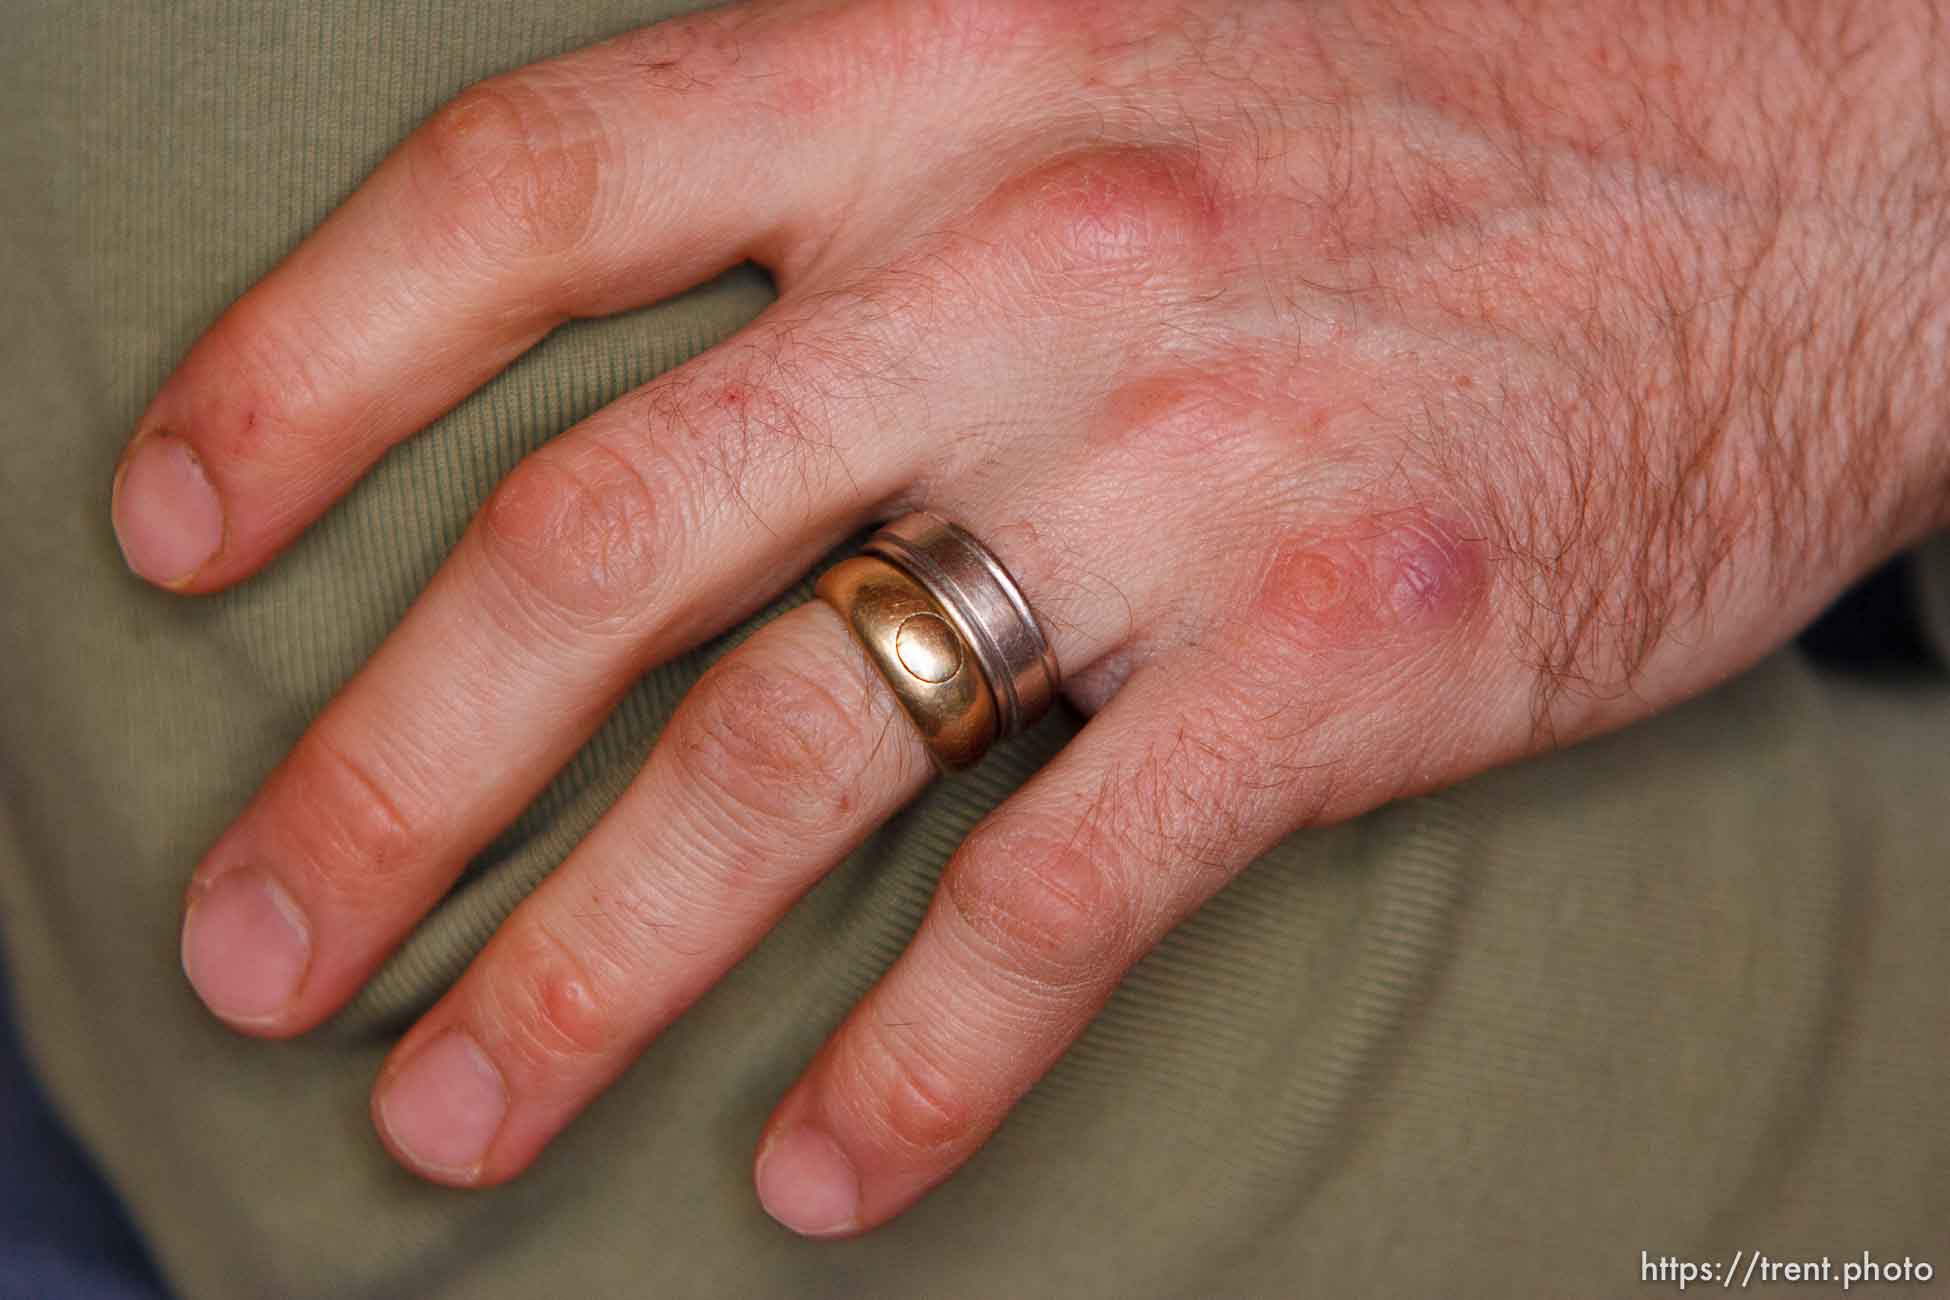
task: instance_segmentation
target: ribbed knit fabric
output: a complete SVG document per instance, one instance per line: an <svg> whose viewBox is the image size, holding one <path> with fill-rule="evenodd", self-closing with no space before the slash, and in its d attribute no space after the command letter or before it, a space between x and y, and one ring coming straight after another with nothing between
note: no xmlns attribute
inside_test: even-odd
<svg viewBox="0 0 1950 1300"><path fill-rule="evenodd" d="M741 327L769 301L765 276L745 268L656 309L567 327L383 464L263 575L218 598L167 597L123 570L106 515L113 462L144 402L202 327L341 199L412 124L467 82L662 16L658 0L449 4L426 0L11 0L0 17L0 544L0 922L30 1053L66 1117L107 1170L181 1293L200 1297L871 1296L1619 1296L1647 1294L1640 1255L1922 1258L1950 1272L1950 979L1948 689L1940 677L1889 684L1824 678L1790 653L1654 723L1334 828L1290 837L1150 956L1086 1036L968 1168L897 1223L855 1242L804 1243L765 1219L749 1187L758 1124L819 1042L902 948L958 838L1075 731L1061 713L965 777L935 786L830 877L519 1181L489 1193L442 1191L397 1169L370 1133L365 1098L385 1049L628 782L675 702L722 643L655 670L333 1026L274 1046L228 1034L193 999L177 967L178 906L187 871L307 723L395 623L499 477L563 427ZM804 574L779 573L779 607L805 596Z"/></svg>

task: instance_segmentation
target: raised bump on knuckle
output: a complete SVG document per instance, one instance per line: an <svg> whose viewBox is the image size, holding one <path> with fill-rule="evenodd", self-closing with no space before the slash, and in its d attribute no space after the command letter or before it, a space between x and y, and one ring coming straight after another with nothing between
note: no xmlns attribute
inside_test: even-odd
<svg viewBox="0 0 1950 1300"><path fill-rule="evenodd" d="M554 1070L578 1059L603 1055L614 1045L625 1021L590 965L546 925L538 921L516 928L504 950L496 953L494 991L486 1001L493 1009L503 1042L522 1062L542 1070Z"/></svg>
<svg viewBox="0 0 1950 1300"><path fill-rule="evenodd" d="M1417 507L1359 513L1341 522L1311 527L1284 537L1273 546L1251 603L1255 623L1277 643L1290 643L1309 653L1325 650L1371 653L1421 649L1472 618L1485 602L1489 576L1487 545L1473 530L1428 508Z"/></svg>
<svg viewBox="0 0 1950 1300"><path fill-rule="evenodd" d="M864 1032L853 1055L853 1079L844 1081L855 1105L865 1110L871 1123L899 1150L912 1153L931 1153L963 1145L977 1130L984 1108L982 1100L958 1081L956 1072L931 1059L912 1028L863 1020Z"/></svg>
<svg viewBox="0 0 1950 1300"><path fill-rule="evenodd" d="M676 754L692 783L713 802L716 820L734 823L733 836L748 839L754 831L828 835L847 826L858 794L854 784L870 739L862 734L862 710L846 706L828 687L796 671L730 659L719 664L686 701L692 711L676 737Z"/></svg>
<svg viewBox="0 0 1950 1300"><path fill-rule="evenodd" d="M659 488L623 454L590 437L574 444L552 443L533 453L496 488L482 512L484 549L494 567L506 577L514 594L543 625L562 623L582 633L633 632L643 611L654 606L665 574L675 566L667 543L682 530L671 523L677 495Z"/></svg>
<svg viewBox="0 0 1950 1300"><path fill-rule="evenodd" d="M279 782L278 814L281 834L289 839L318 883L330 893L369 908L374 885L405 876L423 861L428 837L421 820L390 774L320 726L305 737Z"/></svg>
<svg viewBox="0 0 1950 1300"><path fill-rule="evenodd" d="M1225 247L1229 205L1213 176L1190 150L1171 147L1095 147L1059 156L1005 182L979 204L969 226L1012 252L1038 288L1058 287L1067 295L1128 291L1193 276Z"/></svg>
<svg viewBox="0 0 1950 1300"><path fill-rule="evenodd" d="M943 894L959 924L1007 974L1039 987L1061 989L1095 986L1111 976L1132 944L1132 908L1125 884L1109 866L1107 856L1072 838L989 830L972 837L944 877Z"/></svg>
<svg viewBox="0 0 1950 1300"><path fill-rule="evenodd" d="M412 138L413 159L430 182L435 217L451 233L490 252L516 257L565 251L584 239L596 218L602 165L601 122L572 87L543 73L533 70L494 77L469 87L436 111Z"/></svg>

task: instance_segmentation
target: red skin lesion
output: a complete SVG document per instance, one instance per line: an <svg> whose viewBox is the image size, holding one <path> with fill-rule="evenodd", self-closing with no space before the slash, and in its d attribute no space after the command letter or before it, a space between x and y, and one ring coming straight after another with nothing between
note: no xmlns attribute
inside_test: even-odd
<svg viewBox="0 0 1950 1300"><path fill-rule="evenodd" d="M1120 386L1104 400L1086 436L1094 448L1141 451L1169 459L1208 452L1222 440L1222 430L1239 425L1245 416L1245 404L1217 374L1166 373L1146 375Z"/></svg>
<svg viewBox="0 0 1950 1300"><path fill-rule="evenodd" d="M1341 418L1357 409L1357 403L1315 391L1298 402L1297 422L1277 425L1269 413L1286 408L1287 396L1276 390L1277 379L1269 376L1263 362L1247 354L1230 359L1214 359L1165 371L1146 371L1115 388L1100 402L1086 433L1092 448L1124 448L1158 455L1168 460L1205 456L1246 439L1301 450L1318 447Z"/></svg>
<svg viewBox="0 0 1950 1300"><path fill-rule="evenodd" d="M1131 430L1164 422L1191 402L1195 386L1193 381L1183 375L1159 375L1140 378L1119 388L1105 402L1095 431L1098 441L1119 442Z"/></svg>
<svg viewBox="0 0 1950 1300"><path fill-rule="evenodd" d="M1419 641L1439 636L1463 620L1480 602L1488 577L1484 543L1466 529L1423 509L1378 513L1292 535L1278 546L1253 603L1263 625L1313 650L1364 649L1406 638Z"/></svg>

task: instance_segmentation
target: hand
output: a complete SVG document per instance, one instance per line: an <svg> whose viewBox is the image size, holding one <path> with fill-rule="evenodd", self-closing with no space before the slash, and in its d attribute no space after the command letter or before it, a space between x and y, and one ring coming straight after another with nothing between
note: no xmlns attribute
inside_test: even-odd
<svg viewBox="0 0 1950 1300"><path fill-rule="evenodd" d="M1470 0L1419 5L1221 0L948 0L740 5L653 27L474 86L417 130L335 214L210 328L150 405L118 473L114 521L134 570L184 593L219 591L263 566L370 465L564 321L659 300L745 258L772 271L779 300L744 332L556 437L505 479L417 604L196 867L184 937L185 969L212 1011L249 1034L291 1036L332 1014L584 740L636 675L750 612L860 526L925 504L991 545L1042 613L1086 729L962 844L914 941L782 1100L760 1144L755 1179L768 1210L801 1232L850 1233L891 1218L975 1151L1153 942L1277 838L1647 714L1756 661L1869 565L1941 521L1946 479L1935 382L1943 359L1941 92L1927 8L1894 0L1770 11ZM375 1087L374 1120L396 1156L431 1179L481 1185L511 1178L831 865L925 784L926 753L830 608L815 601L768 624L697 683L630 789L397 1047Z"/></svg>

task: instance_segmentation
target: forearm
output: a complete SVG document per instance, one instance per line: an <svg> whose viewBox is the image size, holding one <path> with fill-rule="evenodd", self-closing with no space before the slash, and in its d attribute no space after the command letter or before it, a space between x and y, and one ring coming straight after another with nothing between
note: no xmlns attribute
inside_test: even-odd
<svg viewBox="0 0 1950 1300"><path fill-rule="evenodd" d="M1430 446L1483 416L1531 429L1514 458L1485 464L1474 447L1449 453L1492 488L1491 533L1510 575L1511 627L1552 630L1529 654L1602 699L1630 694L1643 680L1698 681L1698 673L1657 671L1660 655L1691 656L1704 618L1752 629L1720 645L1750 655L1790 633L1828 597L1816 575L1857 572L1944 522L1950 441L1942 430L1942 377L1950 268L1943 236L1946 152L1938 105L1950 103L1950 69L1936 39L1937 4L1783 6L1484 3L1349 7L1341 19L1357 29L1366 85L1383 87L1355 111L1390 123L1417 146L1365 171L1369 191L1431 194L1415 239L1377 279L1396 284L1419 257L1427 295L1483 337L1475 356L1545 357L1562 382L1522 388L1491 375L1429 412L1418 435Z"/></svg>
<svg viewBox="0 0 1950 1300"><path fill-rule="evenodd" d="M1890 470L1905 466L1903 499L1877 500L1876 512L1905 536L1943 521L1942 357L1950 279L1950 131L1950 61L1940 0L1752 5L1716 3L1484 3L1354 6L1375 47L1387 43L1415 100L1495 144L1542 201L1560 182L1595 188L1587 203L1562 206L1590 223L1565 244L1596 273L1634 279L1668 299L1674 316L1718 308L1724 328L1684 323L1694 368L1736 384L1765 387L1746 400L1777 399L1772 425L1876 434ZM1567 282L1564 292L1583 295L1590 286ZM1724 354L1708 364L1702 346Z"/></svg>

